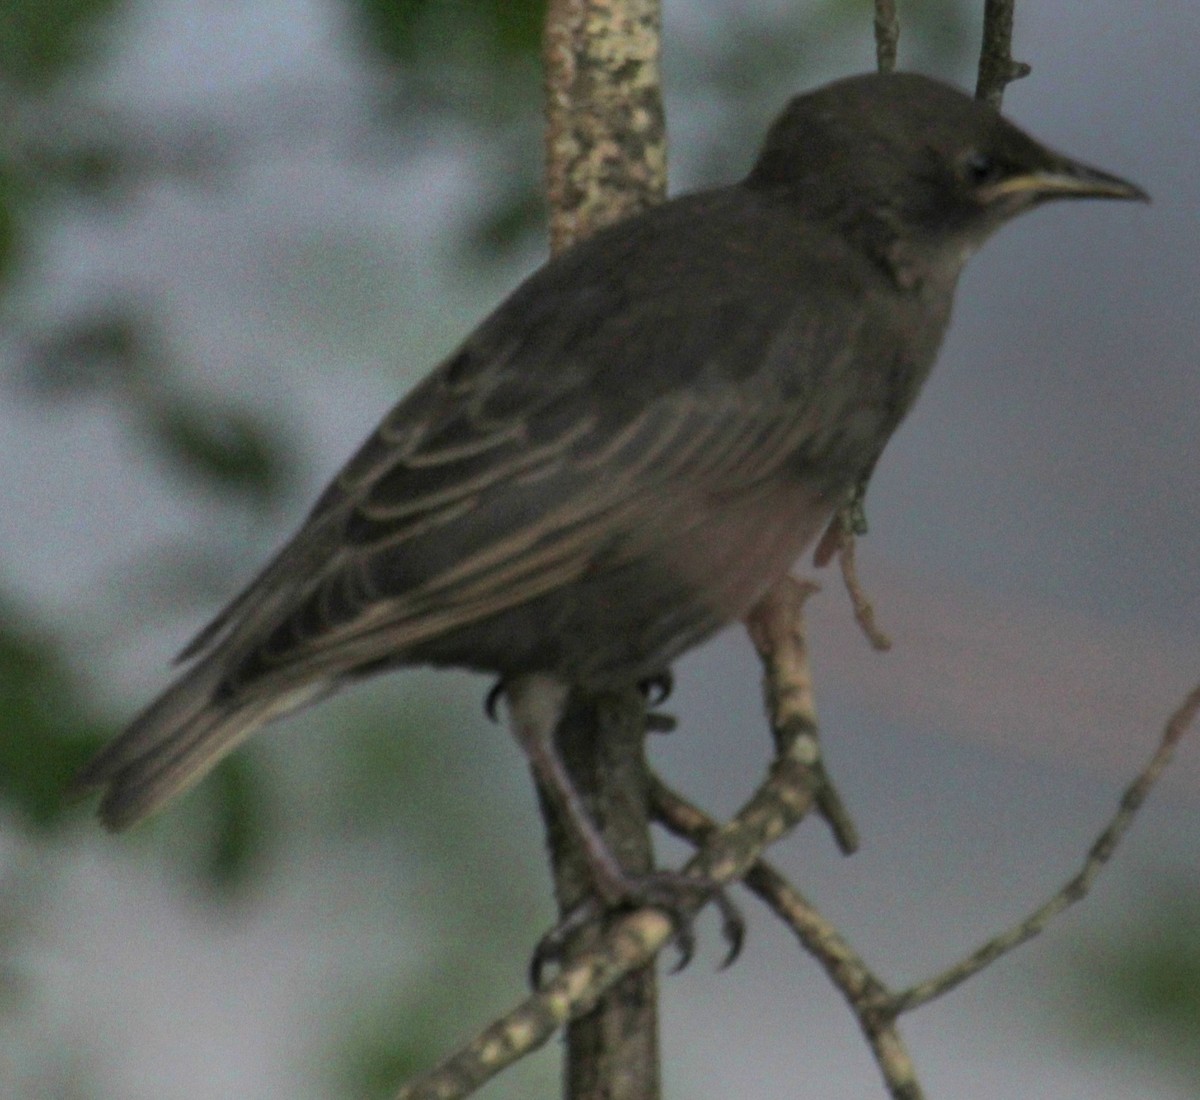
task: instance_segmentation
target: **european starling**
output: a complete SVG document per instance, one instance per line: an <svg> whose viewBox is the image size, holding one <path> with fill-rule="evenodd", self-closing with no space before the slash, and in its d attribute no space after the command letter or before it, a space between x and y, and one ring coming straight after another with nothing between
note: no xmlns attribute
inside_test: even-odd
<svg viewBox="0 0 1200 1100"><path fill-rule="evenodd" d="M549 261L514 291L453 353L392 410L321 496L294 538L181 653L187 670L80 773L79 785L103 789L99 815L110 828L127 827L197 781L225 754L264 724L368 675L406 665L460 666L497 675L510 707L514 732L589 853L602 897L613 903L638 894L607 854L558 760L552 738L570 688L601 690L655 678L678 656L749 612L786 573L876 461L934 365L963 263L1003 222L1052 198L1146 199L1139 187L1050 151L979 102L923 75L872 74L845 79L793 99L770 129L757 163L741 183L674 199L592 236Z"/></svg>

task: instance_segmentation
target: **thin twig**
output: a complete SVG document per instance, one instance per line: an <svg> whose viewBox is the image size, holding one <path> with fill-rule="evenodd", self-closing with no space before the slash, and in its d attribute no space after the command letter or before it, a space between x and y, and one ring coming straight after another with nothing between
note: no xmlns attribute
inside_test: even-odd
<svg viewBox="0 0 1200 1100"><path fill-rule="evenodd" d="M777 914L824 969L833 985L839 990L855 1014L894 1100L917 1100L922 1095L912 1062L894 1023L900 1015L920 1007L952 989L1042 931L1054 917L1087 895L1096 877L1113 854L1141 805L1172 759L1177 746L1200 712L1200 683L1169 718L1155 753L1123 794L1117 812L1092 845L1081 871L1024 921L991 940L956 965L902 992L892 993L837 930L800 892L764 860L759 860L746 872L743 882ZM650 790L652 815L672 832L699 845L706 843L717 826L713 820L654 777Z"/></svg>
<svg viewBox="0 0 1200 1100"><path fill-rule="evenodd" d="M1167 721L1160 746L1124 794L1118 812L1093 845L1082 871L1031 918L991 942L958 965L899 994L891 994L842 937L782 876L759 862L763 850L804 816L815 800L816 778L803 762L790 756L776 759L770 777L734 820L720 828L655 781L651 788L655 813L676 831L702 840L703 847L687 865L687 872L722 885L742 878L780 914L822 966L852 1007L874 1053L894 1100L919 1100L921 1094L910 1059L894 1026L895 1018L937 998L1040 930L1051 918L1084 895L1103 864L1107 862L1200 709L1200 683ZM646 965L675 935L669 919L656 909L643 909L618 919L592 951L572 961L547 984L426 1075L402 1088L395 1100L460 1100L525 1054L544 1044L563 1024L587 1011L605 991L631 971Z"/></svg>
<svg viewBox="0 0 1200 1100"><path fill-rule="evenodd" d="M818 738L818 723L802 615L803 603L819 589L817 585L787 576L772 587L746 619L747 630L762 662L764 673L764 699L779 757L801 752L817 783L817 809L828 824L841 851L848 856L858 849L859 841L856 827L823 763Z"/></svg>
<svg viewBox="0 0 1200 1100"><path fill-rule="evenodd" d="M1028 63L1013 61L1011 51L1015 0L985 0L983 31L975 97L999 110L1007 84L1029 75L1031 68Z"/></svg>
<svg viewBox="0 0 1200 1100"><path fill-rule="evenodd" d="M855 619L872 648L880 652L887 652L892 646L891 638L878 627L874 608L859 579L856 563L856 536L851 530L843 527L843 534L838 544L837 555L844 586L850 598Z"/></svg>
<svg viewBox="0 0 1200 1100"><path fill-rule="evenodd" d="M896 1014L910 1011L952 989L997 959L1040 933L1054 917L1087 895L1097 875L1113 854L1148 794L1170 762L1179 742L1200 711L1200 687L1199 683L1168 720L1158 747L1144 768L1124 792L1117 811L1091 847L1079 872L1041 906L1020 923L993 938L955 966L896 995L891 1003Z"/></svg>
<svg viewBox="0 0 1200 1100"><path fill-rule="evenodd" d="M837 556L844 586L850 598L855 619L872 648L881 652L889 650L892 644L890 637L878 627L874 609L859 579L856 564L856 536L867 532L863 500L865 489L864 482L858 486L852 496L835 514L820 539L814 552L814 565L821 569Z"/></svg>
<svg viewBox="0 0 1200 1100"><path fill-rule="evenodd" d="M896 66L897 52L900 29L895 0L874 0L874 30L878 72L893 72Z"/></svg>
<svg viewBox="0 0 1200 1100"><path fill-rule="evenodd" d="M664 200L666 193L666 137L659 64L661 20L660 0L549 0L543 44L546 116L546 180L552 252L556 253L597 230ZM645 809L645 708L634 686L607 701L575 695L557 733L559 751L607 846L631 877L649 872L653 865L653 849ZM570 1019L565 1045L564 1095L572 1100L658 1100L661 1093L657 1009L657 973L648 966L612 985L585 1016L551 1017L560 1023ZM593 895L587 862L558 825L551 806L543 802L556 894L564 921ZM576 942L585 951L590 930Z"/></svg>
<svg viewBox="0 0 1200 1100"><path fill-rule="evenodd" d="M760 858L745 875L743 882L792 930L807 952L817 960L852 1009L868 1042L891 1096L897 1100L919 1100L922 1094L911 1059L897 1030L894 1013L888 1011L892 995L833 925L778 870ZM704 844L718 827L714 820L654 776L650 790L652 815L672 833L699 846Z"/></svg>

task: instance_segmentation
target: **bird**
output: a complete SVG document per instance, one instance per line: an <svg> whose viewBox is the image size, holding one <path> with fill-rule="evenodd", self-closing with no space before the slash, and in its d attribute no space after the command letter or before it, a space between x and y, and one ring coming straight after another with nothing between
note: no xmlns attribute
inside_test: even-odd
<svg viewBox="0 0 1200 1100"><path fill-rule="evenodd" d="M201 779L224 756L259 728L367 676L412 665L457 666L493 675L537 780L566 815L607 905L643 896L608 852L556 752L553 738L571 690L610 691L659 678L679 656L751 612L785 577L873 467L925 383L939 351L963 263L1005 222L1053 199L1148 199L1139 186L1048 149L991 108L947 84L913 72L845 77L792 99L771 126L756 161L740 183L676 197L597 232L545 262L392 409L325 489L291 540L181 652L179 676L79 772L76 787L100 792L99 817L112 830L140 821Z"/></svg>

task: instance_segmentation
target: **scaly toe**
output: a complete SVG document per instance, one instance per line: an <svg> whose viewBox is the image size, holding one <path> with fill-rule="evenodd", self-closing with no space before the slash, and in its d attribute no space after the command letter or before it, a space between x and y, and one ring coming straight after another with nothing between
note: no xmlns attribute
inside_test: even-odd
<svg viewBox="0 0 1200 1100"><path fill-rule="evenodd" d="M697 877L673 871L660 871L626 880L623 896L608 912L618 912L654 907L667 915L672 925L672 939L679 955L671 973L681 971L693 958L695 947L694 917L708 900L715 900L721 915L723 937L729 947L720 968L727 967L738 957L745 939L745 923L741 913L725 892ZM534 988L541 988L548 967L564 965L571 940L585 927L602 917L606 911L598 899L592 896L571 911L540 940L530 962L530 981Z"/></svg>

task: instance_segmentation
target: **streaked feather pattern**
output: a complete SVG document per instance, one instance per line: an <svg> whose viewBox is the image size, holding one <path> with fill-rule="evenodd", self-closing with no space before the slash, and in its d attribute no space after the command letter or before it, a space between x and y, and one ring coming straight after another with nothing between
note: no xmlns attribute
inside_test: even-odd
<svg viewBox="0 0 1200 1100"><path fill-rule="evenodd" d="M458 350L393 409L323 493L294 539L179 655L191 668L84 771L80 782L107 787L101 815L115 827L137 819L191 783L228 749L266 721L356 678L401 663L466 665L508 677L535 670L594 685L650 675L751 605L814 536L848 486L870 463L919 384L933 348L912 335L928 311L922 303L898 314L884 273L774 198L730 188L680 200L602 233L532 275ZM862 304L857 316L832 325L830 305L851 292ZM865 332L878 350L878 372L851 352ZM726 254L748 232L775 246ZM695 290L685 298L673 291L685 271ZM905 360L899 395L891 363Z"/></svg>

